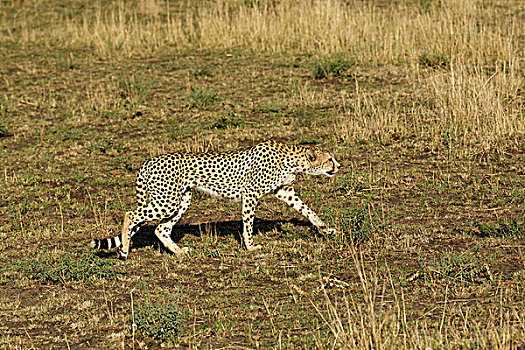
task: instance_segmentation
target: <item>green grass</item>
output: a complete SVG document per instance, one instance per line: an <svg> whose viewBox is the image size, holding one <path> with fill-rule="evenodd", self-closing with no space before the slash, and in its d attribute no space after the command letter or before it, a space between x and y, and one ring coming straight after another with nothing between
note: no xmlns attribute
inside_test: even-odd
<svg viewBox="0 0 525 350"><path fill-rule="evenodd" d="M6 136L10 134L9 133L7 126L5 124L5 120L9 117L10 117L9 105L7 101L1 101L0 104L0 137Z"/></svg>
<svg viewBox="0 0 525 350"><path fill-rule="evenodd" d="M215 120L210 127L210 129L221 129L234 128L242 126L242 120L238 118L234 115L228 115L226 116L222 116Z"/></svg>
<svg viewBox="0 0 525 350"><path fill-rule="evenodd" d="M420 57L420 63L425 66L431 68L436 69L441 68L445 68L449 67L450 63L450 60L444 56L439 54L431 54L423 53Z"/></svg>
<svg viewBox="0 0 525 350"><path fill-rule="evenodd" d="M69 251L57 250L51 251L45 249L34 257L28 258L17 263L15 266L19 268L20 272L28 278L44 283L91 282L96 279L113 279L123 274L120 266L115 266L118 260L110 259L103 260L89 251L89 253L76 254Z"/></svg>
<svg viewBox="0 0 525 350"><path fill-rule="evenodd" d="M168 343L176 343L177 337L181 336L183 331L182 327L182 323L186 321L183 314L181 312L178 304L179 300L171 294L148 296L138 300L134 310L134 325L139 333L156 341Z"/></svg>
<svg viewBox="0 0 525 350"><path fill-rule="evenodd" d="M222 100L217 91L213 90L199 89L192 87L189 94L188 94L187 98L191 107L201 109L215 106Z"/></svg>
<svg viewBox="0 0 525 350"><path fill-rule="evenodd" d="M0 123L0 137L5 136L9 135L7 127L1 122Z"/></svg>
<svg viewBox="0 0 525 350"><path fill-rule="evenodd" d="M371 211L371 207L367 205L363 205L361 206L348 206L336 208L328 208L324 210L324 215L331 227L335 227L339 231L336 237L330 237L329 239L339 243L341 246L346 247L350 245L362 243L368 240L381 229L377 214Z"/></svg>
<svg viewBox="0 0 525 350"><path fill-rule="evenodd" d="M322 79L328 77L339 77L348 74L350 69L355 66L356 60L344 53L339 53L329 56L320 58L314 61L312 67L312 74L313 78L318 79Z"/></svg>
<svg viewBox="0 0 525 350"><path fill-rule="evenodd" d="M191 74L196 78L203 77L213 77L213 70L211 64L207 63L206 64L196 67L191 70Z"/></svg>
<svg viewBox="0 0 525 350"><path fill-rule="evenodd" d="M120 90L120 97L132 101L143 101L149 96L154 83L152 79L140 73L135 74L129 73L125 74L117 77L119 90Z"/></svg>
<svg viewBox="0 0 525 350"><path fill-rule="evenodd" d="M445 253L438 259L427 261L421 261L423 275L427 278L433 281L443 279L459 283L484 283L493 280L493 276L490 270L488 263L472 252L468 251L464 252Z"/></svg>
<svg viewBox="0 0 525 350"><path fill-rule="evenodd" d="M56 63L57 69L62 70L73 70L79 68L77 64L75 64L72 54L67 58L63 58L57 59Z"/></svg>
<svg viewBox="0 0 525 350"><path fill-rule="evenodd" d="M498 237L520 239L525 239L525 223L517 221L516 218L510 221L506 221L501 218L496 224L490 223L476 222L472 223L472 229L468 230L468 233L476 236L483 237Z"/></svg>

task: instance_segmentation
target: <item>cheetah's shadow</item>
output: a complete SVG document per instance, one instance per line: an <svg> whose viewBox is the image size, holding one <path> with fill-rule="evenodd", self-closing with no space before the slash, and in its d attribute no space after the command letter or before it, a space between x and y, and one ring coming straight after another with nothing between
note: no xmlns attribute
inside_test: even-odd
<svg viewBox="0 0 525 350"><path fill-rule="evenodd" d="M222 221L197 224L176 225L172 230L171 237L177 245L182 238L187 235L192 235L197 237L201 237L203 233L212 233L219 237L234 236L239 246L242 246L241 235L242 237L243 224L241 220L234 220L230 221ZM309 227L313 228L312 224L306 221L302 221L294 218L289 220L267 220L255 218L254 223L254 236L275 230L283 232L282 225L290 223L295 226L304 227ZM153 246L160 251L167 251L160 242L154 233L156 225L150 225L146 226L142 226L133 238L133 244L131 250L144 247ZM312 229L314 235L318 235L317 231Z"/></svg>

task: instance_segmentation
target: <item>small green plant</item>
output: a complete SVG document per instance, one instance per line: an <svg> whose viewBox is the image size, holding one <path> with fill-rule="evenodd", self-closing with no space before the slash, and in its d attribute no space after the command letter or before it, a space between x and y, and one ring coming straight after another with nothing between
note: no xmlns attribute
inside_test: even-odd
<svg viewBox="0 0 525 350"><path fill-rule="evenodd" d="M258 105L253 108L253 112L255 113L270 114L278 114L282 112L282 107L278 105L266 104L262 104L264 105Z"/></svg>
<svg viewBox="0 0 525 350"><path fill-rule="evenodd" d="M0 137L6 136L10 135L7 128L3 122L2 119L7 119L10 114L9 112L8 103L7 101L1 101L0 104Z"/></svg>
<svg viewBox="0 0 525 350"><path fill-rule="evenodd" d="M6 136L10 133L8 133L8 129L6 127L2 122L1 120L0 123L0 137Z"/></svg>
<svg viewBox="0 0 525 350"><path fill-rule="evenodd" d="M211 90L196 89L192 86L188 97L190 103L190 107L200 108L204 108L214 106L218 104L221 100L221 99L216 91L212 89Z"/></svg>
<svg viewBox="0 0 525 350"><path fill-rule="evenodd" d="M73 127L67 126L63 124L60 124L50 128L50 133L56 141L64 142L69 141L73 141L86 142L86 136L93 132L90 127Z"/></svg>
<svg viewBox="0 0 525 350"><path fill-rule="evenodd" d="M145 298L142 302L135 307L134 316L134 324L138 332L147 337L163 342L176 342L176 337L182 334L181 324L184 317L179 308L177 298L171 295L163 295L154 297L150 296Z"/></svg>
<svg viewBox="0 0 525 350"><path fill-rule="evenodd" d="M456 126L452 124L447 127L443 130L442 129L441 136L442 144L446 146L452 147L457 143L458 139L457 134L457 130Z"/></svg>
<svg viewBox="0 0 525 350"><path fill-rule="evenodd" d="M266 1L262 0L244 0L244 6L249 7L247 8L263 7L268 5Z"/></svg>
<svg viewBox="0 0 525 350"><path fill-rule="evenodd" d="M149 96L151 89L153 84L151 80L145 77L141 74L128 74L117 77L118 81L118 85L120 90L120 98L136 101L142 101Z"/></svg>
<svg viewBox="0 0 525 350"><path fill-rule="evenodd" d="M203 124L193 124L192 121L187 118L182 118L170 116L167 121L166 131L169 138L174 139L183 139L189 136L194 134Z"/></svg>
<svg viewBox="0 0 525 350"><path fill-rule="evenodd" d="M60 70L72 70L78 68L73 61L73 60L71 56L66 59L62 59L57 61L57 68Z"/></svg>
<svg viewBox="0 0 525 350"><path fill-rule="evenodd" d="M500 219L497 223L493 224L489 223L485 223L475 222L471 224L472 228L468 230L468 233L476 236L483 237L503 237L510 238L525 239L525 222L519 222L515 219L509 222L502 219Z"/></svg>
<svg viewBox="0 0 525 350"><path fill-rule="evenodd" d="M215 120L215 122L211 125L210 129L220 129L235 128L241 126L241 120L232 115L228 115L230 116L222 116Z"/></svg>
<svg viewBox="0 0 525 350"><path fill-rule="evenodd" d="M342 175L337 178L336 182L339 187L339 189L345 193L359 192L368 187L367 186L366 183L361 180L356 173L352 172L347 173Z"/></svg>
<svg viewBox="0 0 525 350"><path fill-rule="evenodd" d="M379 227L376 213L371 212L370 207L365 205L366 206L350 207L341 207L337 209L327 208L324 209L328 224L333 227L338 231L336 239L341 245L346 246L350 244L358 244L367 241Z"/></svg>
<svg viewBox="0 0 525 350"><path fill-rule="evenodd" d="M447 68L450 64L450 63L449 59L442 55L438 54L431 54L423 53L423 54L419 56L419 62L423 65L430 68L434 69Z"/></svg>
<svg viewBox="0 0 525 350"><path fill-rule="evenodd" d="M330 56L321 58L318 60L314 61L312 69L312 74L315 79L322 79L329 76L338 77L345 75L349 69L356 65L356 61L354 58L350 57L343 53L338 53Z"/></svg>
<svg viewBox="0 0 525 350"><path fill-rule="evenodd" d="M321 143L322 142L318 139L313 137L309 138L310 137L306 137L299 140L299 142L300 145L316 145Z"/></svg>
<svg viewBox="0 0 525 350"><path fill-rule="evenodd" d="M418 0L419 5L424 11L428 11L430 8L434 0Z"/></svg>
<svg viewBox="0 0 525 350"><path fill-rule="evenodd" d="M205 251L206 256L212 258L216 258L221 257L221 253L220 249L212 249L208 247L207 248Z"/></svg>
<svg viewBox="0 0 525 350"><path fill-rule="evenodd" d="M45 249L35 257L31 257L21 262L19 266L21 271L29 278L42 282L63 283L74 281L89 282L95 279L112 279L122 274L121 269L115 265L118 260L112 259L102 259L90 252L79 254L73 253L69 251L63 251L59 250L51 251Z"/></svg>
<svg viewBox="0 0 525 350"><path fill-rule="evenodd" d="M423 272L423 276L433 279L445 279L458 282L482 283L493 279L492 274L487 264L480 258L471 252L467 251L468 252L461 252L447 253L443 254L439 260L422 261L420 262Z"/></svg>
<svg viewBox="0 0 525 350"><path fill-rule="evenodd" d="M92 153L111 154L117 154L121 152L122 150L122 143L118 141L109 139L108 138L104 138L93 142L89 148L88 146L88 150Z"/></svg>
<svg viewBox="0 0 525 350"><path fill-rule="evenodd" d="M316 111L308 109L304 107L299 107L294 109L284 110L283 115L292 119L297 126L304 127L310 127L317 116Z"/></svg>
<svg viewBox="0 0 525 350"><path fill-rule="evenodd" d="M203 65L195 68L192 71L192 75L197 78L198 77L212 77L213 75L212 68L211 70L211 65L208 63L207 63Z"/></svg>

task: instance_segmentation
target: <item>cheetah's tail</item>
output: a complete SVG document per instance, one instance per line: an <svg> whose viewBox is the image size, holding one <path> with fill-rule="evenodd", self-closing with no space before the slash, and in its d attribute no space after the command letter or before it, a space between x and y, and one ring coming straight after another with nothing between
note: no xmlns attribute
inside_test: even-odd
<svg viewBox="0 0 525 350"><path fill-rule="evenodd" d="M120 234L116 236L111 238L103 239L95 239L90 242L90 247L96 249L109 249L117 247L120 247L122 244L122 235Z"/></svg>

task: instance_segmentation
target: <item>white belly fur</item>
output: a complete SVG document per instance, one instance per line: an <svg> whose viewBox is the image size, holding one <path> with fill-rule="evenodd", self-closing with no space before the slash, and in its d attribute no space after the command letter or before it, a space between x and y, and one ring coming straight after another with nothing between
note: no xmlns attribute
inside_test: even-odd
<svg viewBox="0 0 525 350"><path fill-rule="evenodd" d="M203 193L205 193L215 198L223 200L230 200L239 201L242 199L240 198L233 198L227 197L220 195L216 192L207 188L199 186L196 186L195 189Z"/></svg>
<svg viewBox="0 0 525 350"><path fill-rule="evenodd" d="M215 198L217 198L221 199L224 197L222 197L217 193L216 192L206 188L197 186L197 187L194 188L200 191L207 194Z"/></svg>

